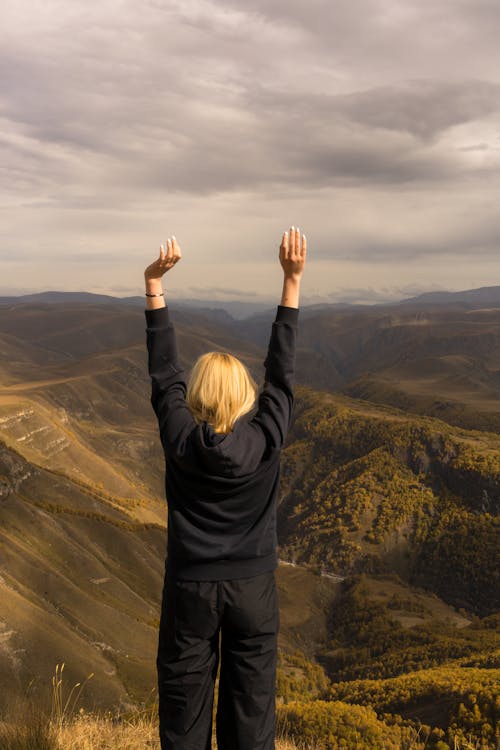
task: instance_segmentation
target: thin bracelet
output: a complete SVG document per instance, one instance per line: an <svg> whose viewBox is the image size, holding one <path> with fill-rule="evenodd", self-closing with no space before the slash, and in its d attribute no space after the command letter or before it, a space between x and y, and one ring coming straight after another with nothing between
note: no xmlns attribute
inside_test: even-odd
<svg viewBox="0 0 500 750"><path fill-rule="evenodd" d="M145 293L145 296L153 297L156 296L162 296L164 295L163 291L162 293L150 294L152 293Z"/></svg>

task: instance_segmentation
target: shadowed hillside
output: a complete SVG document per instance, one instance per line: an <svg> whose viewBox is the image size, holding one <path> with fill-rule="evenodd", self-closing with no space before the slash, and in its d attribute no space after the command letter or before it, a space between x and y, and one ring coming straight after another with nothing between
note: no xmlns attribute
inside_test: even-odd
<svg viewBox="0 0 500 750"><path fill-rule="evenodd" d="M297 374L298 382L316 389L338 392L379 403L393 405L411 412L436 416L454 424L470 428L500 432L500 286L489 289L444 295L437 300L431 295L388 305L330 307L318 310L301 308L298 345ZM259 315L237 323L241 335L264 346L266 342L266 317Z"/></svg>
<svg viewBox="0 0 500 750"><path fill-rule="evenodd" d="M282 486L283 498L279 507L280 539L282 554L298 562L327 566L331 572L342 576L362 572L385 573L395 571L411 584L426 585L452 604L483 616L498 610L498 543L500 496L500 439L496 434L464 430L435 419L410 415L389 407L379 407L338 395L321 394L299 386L296 415L283 456Z"/></svg>

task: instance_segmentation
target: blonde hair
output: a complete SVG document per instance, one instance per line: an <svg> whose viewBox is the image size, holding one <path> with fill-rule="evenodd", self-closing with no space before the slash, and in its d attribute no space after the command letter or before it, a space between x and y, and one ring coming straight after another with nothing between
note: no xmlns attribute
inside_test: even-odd
<svg viewBox="0 0 500 750"><path fill-rule="evenodd" d="M238 418L251 410L255 403L258 390L258 386L246 366L238 359L229 353L217 351L211 351L200 356L196 361L191 371L187 385L186 400L189 408L197 422L206 421L211 424L215 432L231 432L235 422Z"/></svg>

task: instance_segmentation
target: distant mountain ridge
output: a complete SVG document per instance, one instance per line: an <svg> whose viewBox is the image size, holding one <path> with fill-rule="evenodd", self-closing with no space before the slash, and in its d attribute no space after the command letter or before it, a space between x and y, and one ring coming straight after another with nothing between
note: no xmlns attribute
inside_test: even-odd
<svg viewBox="0 0 500 750"><path fill-rule="evenodd" d="M411 298L401 300L399 304L435 304L439 305L456 304L462 305L473 309L486 306L500 307L500 286L496 285L494 286L482 287L474 289L458 291L436 291L426 292Z"/></svg>
<svg viewBox="0 0 500 750"><path fill-rule="evenodd" d="M396 406L413 412L438 416L463 427L500 431L500 286L453 293L431 293L397 303L369 305L301 305L297 360L297 381L321 390L340 391L355 397ZM114 298L95 295L52 292L0 302L0 335L3 341L4 361L22 375L26 352L19 350L21 339L28 345L36 362L40 363L46 350L47 363L74 359L119 347L127 347L140 340L144 327L144 298ZM266 347L276 306L238 319L225 309L217 307L193 307L173 299L168 301L172 316L181 337L186 333L191 341L181 353L188 369L195 355L209 348L236 351L259 374L261 366L259 359L247 360L244 352L253 346L253 356Z"/></svg>
<svg viewBox="0 0 500 750"><path fill-rule="evenodd" d="M457 291L428 291L412 297L391 301L362 304L362 303L341 302L301 303L301 311L308 313L332 310L380 308L401 305L459 305L471 308L490 306L500 306L500 285ZM124 297L86 292L67 292L57 290L20 295L0 296L0 305L16 302L25 303L58 303L79 302L90 303L144 305L144 296L128 296ZM169 296L169 302L180 309L187 308L206 310L222 310L237 321L275 309L273 302L230 300L218 300L176 297L175 293ZM302 295L303 301L307 297Z"/></svg>

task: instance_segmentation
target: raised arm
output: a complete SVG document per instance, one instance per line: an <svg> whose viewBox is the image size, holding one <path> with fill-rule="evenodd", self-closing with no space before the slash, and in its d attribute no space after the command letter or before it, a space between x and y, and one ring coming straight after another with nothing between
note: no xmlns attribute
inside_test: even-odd
<svg viewBox="0 0 500 750"><path fill-rule="evenodd" d="M275 319L273 323L266 358L264 362L265 370L264 386L258 400L258 409L253 419L265 432L268 445L273 449L281 449L290 426L294 400L295 362L298 325L300 280L304 269L306 258L306 239L304 234L300 243L300 231L291 226L290 237L284 232L279 253L280 262L284 271L283 289L281 303L277 308Z"/></svg>
<svg viewBox="0 0 500 750"><path fill-rule="evenodd" d="M162 289L162 277L181 257L181 252L175 237L167 241L167 251L160 245L160 256L147 267L144 273L146 286L146 335L148 354L148 371L151 378L151 403L158 420L161 439L166 453L182 453L183 439L194 425L194 420L185 400L187 389L184 370L178 359L176 335L168 306L165 302Z"/></svg>

